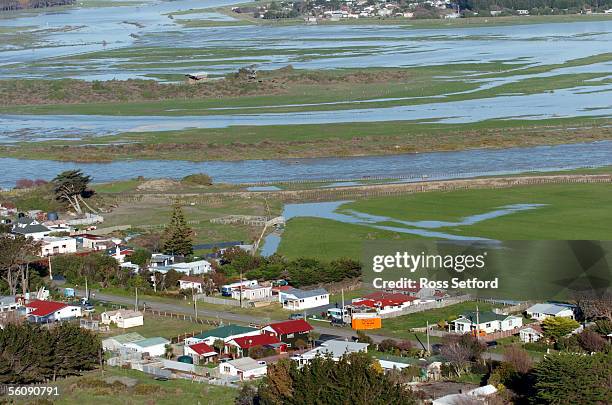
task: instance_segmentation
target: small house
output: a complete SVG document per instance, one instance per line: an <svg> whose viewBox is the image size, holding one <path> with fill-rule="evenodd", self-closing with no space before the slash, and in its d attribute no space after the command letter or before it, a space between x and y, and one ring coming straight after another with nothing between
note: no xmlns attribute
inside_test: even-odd
<svg viewBox="0 0 612 405"><path fill-rule="evenodd" d="M116 324L117 327L125 329L126 328L141 326L144 324L144 321L142 312L126 309L118 309L120 310L102 312L101 317L101 322L106 325L110 325L112 323Z"/></svg>
<svg viewBox="0 0 612 405"><path fill-rule="evenodd" d="M287 344L280 341L276 336L265 334L239 337L233 339L226 343L226 347L228 352L235 355L235 357L239 358L249 354L249 349L260 346L264 348L268 348L273 350L278 354L287 352Z"/></svg>
<svg viewBox="0 0 612 405"><path fill-rule="evenodd" d="M328 356L335 361L339 361L340 358L347 354L360 352L367 353L368 343L364 343L339 340L329 340L314 349L299 355L290 358L295 361L300 365L308 364L314 358L319 356L324 357Z"/></svg>
<svg viewBox="0 0 612 405"><path fill-rule="evenodd" d="M264 286L257 284L259 285L251 286L240 287L232 291L232 298L238 300L242 299L245 300L259 300L267 298L272 297L272 286Z"/></svg>
<svg viewBox="0 0 612 405"><path fill-rule="evenodd" d="M170 344L170 341L164 338L160 337L153 337L151 338L146 338L142 340L133 341L125 344L124 347L140 353L148 353L152 357L156 357L163 356L166 352L166 345Z"/></svg>
<svg viewBox="0 0 612 405"><path fill-rule="evenodd" d="M44 257L61 254L65 254L76 253L77 247L76 239L69 237L56 237L48 236L41 239L41 256Z"/></svg>
<svg viewBox="0 0 612 405"><path fill-rule="evenodd" d="M549 317L566 317L571 319L575 319L575 315L574 311L576 307L572 305L565 304L543 303L539 303L529 307L526 311L527 315L534 319L541 321Z"/></svg>
<svg viewBox="0 0 612 405"><path fill-rule="evenodd" d="M293 346L298 339L308 342L308 334L313 328L308 322L303 319L296 320L291 320L269 324L262 329L262 333L274 336L281 341L289 343L289 346Z"/></svg>
<svg viewBox="0 0 612 405"><path fill-rule="evenodd" d="M117 351L124 347L128 344L136 341L140 341L146 339L141 335L132 331L131 333L128 333L110 337L102 340L102 344L103 350L108 351Z"/></svg>
<svg viewBox="0 0 612 405"><path fill-rule="evenodd" d="M488 312L471 312L464 314L457 319L451 322L454 326L455 332L462 333L473 333L488 334L500 331L507 331L516 329L522 326L522 317L510 315L497 314L490 311Z"/></svg>
<svg viewBox="0 0 612 405"><path fill-rule="evenodd" d="M221 375L236 376L240 378L240 380L249 380L265 376L267 372L267 367L265 362L259 362L249 357L245 357L233 360L223 363L219 366L219 372Z"/></svg>
<svg viewBox="0 0 612 405"><path fill-rule="evenodd" d="M36 240L40 240L48 236L52 231L48 228L35 219L24 217L19 217L15 222L12 229L12 233Z"/></svg>
<svg viewBox="0 0 612 405"><path fill-rule="evenodd" d="M199 364L204 364L208 363L214 359L218 354L215 350L204 342L202 342L189 345L184 345L184 355L190 356L194 359L194 363Z"/></svg>
<svg viewBox="0 0 612 405"><path fill-rule="evenodd" d="M10 296L0 296L0 313L2 312L6 312L13 311L20 307L21 305L19 301L17 300L17 296L13 295L8 295Z"/></svg>
<svg viewBox="0 0 612 405"><path fill-rule="evenodd" d="M284 309L295 311L297 311L329 305L329 294L326 290L322 288L310 290L304 290L294 288L283 291L279 291L279 301Z"/></svg>
<svg viewBox="0 0 612 405"><path fill-rule="evenodd" d="M61 302L37 300L33 300L25 305L26 309L26 315L29 320L36 323L46 323L50 322L61 321L78 318L82 316L82 310L80 306L69 305Z"/></svg>
<svg viewBox="0 0 612 405"><path fill-rule="evenodd" d="M194 291L198 293L203 293L203 280L201 277L189 276L182 276L179 280L179 288L182 290L189 290Z"/></svg>
<svg viewBox="0 0 612 405"><path fill-rule="evenodd" d="M543 336L543 331L540 325L536 324L532 324L527 327L520 330L519 335L521 341L525 343L530 343L539 341Z"/></svg>

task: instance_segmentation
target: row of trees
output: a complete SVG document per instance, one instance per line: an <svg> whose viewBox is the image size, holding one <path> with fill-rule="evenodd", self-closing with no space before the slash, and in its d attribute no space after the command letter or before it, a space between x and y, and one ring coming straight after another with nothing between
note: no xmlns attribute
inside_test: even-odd
<svg viewBox="0 0 612 405"><path fill-rule="evenodd" d="M295 362L285 359L268 366L268 374L258 389L248 385L244 386L236 402L244 405L257 403L262 404L288 405L295 404L346 404L367 405L388 404L407 405L416 403L414 395L410 390L394 381L383 373L380 365L367 354L363 353L352 353L342 357L338 362L326 357L319 357L299 369Z"/></svg>
<svg viewBox="0 0 612 405"><path fill-rule="evenodd" d="M1 282L0 289L12 295L17 294L19 288L24 294L31 289L30 276L30 265L33 261L39 259L35 256L40 252L40 244L32 239L17 235L0 234L0 278Z"/></svg>
<svg viewBox="0 0 612 405"><path fill-rule="evenodd" d="M217 270L228 279L237 278L240 274L248 278L270 280L282 278L288 280L295 287L337 282L360 277L361 273L361 264L355 260L343 258L328 262L323 262L317 259L301 258L293 260L288 260L279 255L274 255L268 258L253 256L238 248L232 248L225 251L221 259L221 264Z"/></svg>
<svg viewBox="0 0 612 405"><path fill-rule="evenodd" d="M22 324L10 324L0 331L0 383L7 384L25 384L50 381L62 377L77 375L83 371L94 369L102 360L102 350L100 340L95 334L74 324L65 323L49 329L27 323Z"/></svg>

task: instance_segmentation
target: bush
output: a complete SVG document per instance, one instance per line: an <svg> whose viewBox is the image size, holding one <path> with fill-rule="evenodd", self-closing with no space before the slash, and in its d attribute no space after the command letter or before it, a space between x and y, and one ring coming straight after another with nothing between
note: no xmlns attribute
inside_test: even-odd
<svg viewBox="0 0 612 405"><path fill-rule="evenodd" d="M186 184L209 186L213 184L213 182L212 178L208 175L203 173L198 173L200 174L194 174L186 176L182 179L182 182Z"/></svg>
<svg viewBox="0 0 612 405"><path fill-rule="evenodd" d="M533 342L529 343L525 343L523 347L525 348L523 349L530 351L543 352L543 353L547 352L547 351L549 347L543 342Z"/></svg>

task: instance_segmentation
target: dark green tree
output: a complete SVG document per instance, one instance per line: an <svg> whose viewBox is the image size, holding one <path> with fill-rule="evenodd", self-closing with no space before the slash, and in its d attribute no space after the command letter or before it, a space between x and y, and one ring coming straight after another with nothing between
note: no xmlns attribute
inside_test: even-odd
<svg viewBox="0 0 612 405"><path fill-rule="evenodd" d="M82 173L81 170L69 170L59 174L51 181L56 200L67 203L78 213L82 213L81 202L91 211L94 211L86 202L84 198L91 196L93 192L87 188L91 180L91 177Z"/></svg>
<svg viewBox="0 0 612 405"><path fill-rule="evenodd" d="M612 390L610 384L612 380L612 352L598 353L594 355L587 355L568 353L561 353L546 356L536 367L535 372L536 381L535 386L537 403L548 404L607 404L612 403Z"/></svg>
<svg viewBox="0 0 612 405"><path fill-rule="evenodd" d="M182 209L179 205L175 205L170 222L166 228L163 237L163 253L187 256L193 253L193 243L192 239L193 235L193 231L186 223Z"/></svg>

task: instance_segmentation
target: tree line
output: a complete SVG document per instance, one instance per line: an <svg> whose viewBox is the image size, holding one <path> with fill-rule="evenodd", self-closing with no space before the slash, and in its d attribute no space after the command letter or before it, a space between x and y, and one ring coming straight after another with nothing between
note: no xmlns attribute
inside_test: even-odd
<svg viewBox="0 0 612 405"><path fill-rule="evenodd" d="M76 324L64 323L51 328L47 328L27 323L22 324L8 324L0 332L0 383L7 384L27 384L41 382L54 381L58 378L79 374L83 371L95 369L102 359L102 351L100 339L92 332L81 328Z"/></svg>

